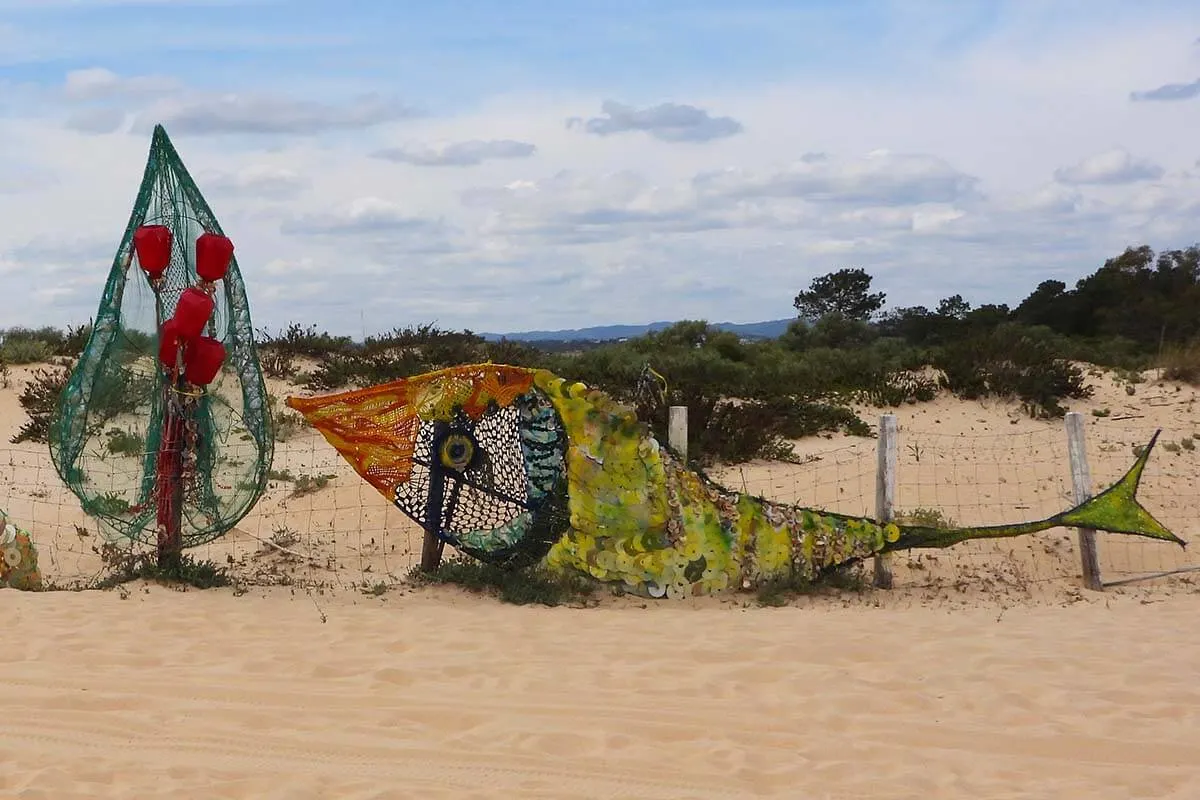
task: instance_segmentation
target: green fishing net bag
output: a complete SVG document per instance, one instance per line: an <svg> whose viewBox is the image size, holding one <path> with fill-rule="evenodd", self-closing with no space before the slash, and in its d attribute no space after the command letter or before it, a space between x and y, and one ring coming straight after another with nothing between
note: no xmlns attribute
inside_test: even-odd
<svg viewBox="0 0 1200 800"><path fill-rule="evenodd" d="M136 202L109 273L90 338L70 376L51 424L49 442L52 458L61 477L108 536L163 546L163 535L171 536L175 549L206 543L224 534L249 512L264 490L273 454L273 435L267 391L255 347L249 307L242 278L230 243L162 127L156 126ZM212 304L199 335L187 340L175 338L176 317L194 316L199 291ZM196 253L201 239L200 271L213 262L213 243L229 250L215 259L226 266L221 278L202 282ZM183 375L184 354L198 362L187 365L188 381Z"/></svg>

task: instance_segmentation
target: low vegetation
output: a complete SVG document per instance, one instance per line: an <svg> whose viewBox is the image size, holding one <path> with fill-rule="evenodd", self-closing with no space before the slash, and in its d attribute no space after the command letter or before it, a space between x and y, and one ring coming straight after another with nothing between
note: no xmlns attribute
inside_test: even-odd
<svg viewBox="0 0 1200 800"><path fill-rule="evenodd" d="M15 444L26 442L47 442L51 424L60 396L70 377L70 368L62 364L35 369L30 378L23 386L19 400L28 417L11 441Z"/></svg>
<svg viewBox="0 0 1200 800"><path fill-rule="evenodd" d="M167 565L160 565L154 550L125 547L112 542L106 542L93 550L101 557L102 569L98 575L88 580L68 584L46 583L44 591L79 591L99 589L121 589L125 596L124 585L138 581L144 581L183 590L189 588L206 589L233 586L235 582L226 569L208 560L198 560L185 552ZM83 536L89 535L85 529L77 528Z"/></svg>
<svg viewBox="0 0 1200 800"><path fill-rule="evenodd" d="M408 581L418 585L454 585L471 592L486 594L497 597L503 602L520 605L537 604L551 606L587 603L596 589L595 583L581 576L555 574L539 566L512 571L463 557L454 557L441 562L437 569L427 573L416 566L409 572Z"/></svg>
<svg viewBox="0 0 1200 800"><path fill-rule="evenodd" d="M95 588L112 588L138 580L142 580L175 587L205 589L231 586L234 582L226 569L208 560L197 560L185 553L166 565L160 565L154 552L125 550L109 544L104 555L105 573L95 582Z"/></svg>
<svg viewBox="0 0 1200 800"><path fill-rule="evenodd" d="M538 604L548 606L571 605L587 605L596 602L597 583L576 573L555 573L538 566L516 571L509 571L465 557L455 557L443 561L434 571L428 573L416 566L409 572L408 581L416 586L439 585L453 585L470 592L489 595L503 602L520 605ZM802 596L836 593L863 593L871 586L861 563L832 569L811 580L793 577L767 582L752 592L758 604L766 606L783 606Z"/></svg>
<svg viewBox="0 0 1200 800"><path fill-rule="evenodd" d="M841 566L825 571L812 580L799 576L793 576L765 582L756 589L756 597L758 604L764 606L783 606L800 597L814 595L847 593L860 594L870 590L871 583L862 563L854 563Z"/></svg>
<svg viewBox="0 0 1200 800"><path fill-rule="evenodd" d="M959 295L947 296L933 309L920 306L884 310L886 293L872 291L872 277L862 268L843 269L817 278L793 300L799 318L777 339L747 340L699 321L683 321L665 330L626 341L605 343L487 341L470 331L444 331L430 325L404 327L360 342L294 323L278 333L260 332L260 355L265 373L320 391L367 386L449 366L483 361L541 367L590 384L637 406L640 415L665 442L668 406L685 404L689 410L689 455L700 464L790 457L789 439L840 432L867 437L871 427L853 410L859 402L889 407L928 402L941 390L966 399L992 397L1016 400L1033 417L1061 417L1068 402L1091 394L1079 361L1122 370L1132 394L1139 370L1160 366L1166 380L1200 382L1200 247L1154 253L1149 247L1129 248L1070 289L1061 281L1043 280L1017 308L992 304L973 307ZM86 326L65 331L15 329L5 332L0 347L0 381L6 366L78 354L91 330ZM37 370L24 386L20 400L31 418L16 440L44 441L49 418L67 372L64 367ZM301 429L301 419L283 409L275 408L276 436L284 441ZM646 391L647 366L666 378L666 391Z"/></svg>

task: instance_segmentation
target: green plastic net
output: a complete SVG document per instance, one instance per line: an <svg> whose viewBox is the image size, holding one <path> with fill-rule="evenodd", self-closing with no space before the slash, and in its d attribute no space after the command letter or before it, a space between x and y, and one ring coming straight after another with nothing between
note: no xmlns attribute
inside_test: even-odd
<svg viewBox="0 0 1200 800"><path fill-rule="evenodd" d="M197 240L204 234L223 236L221 228L162 127L156 125L144 174L130 218L112 265L89 340L66 385L50 431L50 450L58 473L109 538L123 538L178 550L212 541L233 527L255 504L265 487L273 452L273 434L267 392L256 351L248 302L236 259L230 255L222 279L202 283L197 271ZM162 325L173 317L185 291L195 300L198 284L211 298L214 307L203 328L204 337L224 346L224 358L211 382L186 380L180 373L183 355L161 357ZM164 226L170 231L169 250L161 246L162 274L155 280L135 241L142 226Z"/></svg>

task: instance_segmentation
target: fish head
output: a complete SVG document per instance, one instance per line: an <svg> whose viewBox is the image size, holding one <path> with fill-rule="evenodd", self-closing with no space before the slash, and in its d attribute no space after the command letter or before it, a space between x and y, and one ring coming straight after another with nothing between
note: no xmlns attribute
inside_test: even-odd
<svg viewBox="0 0 1200 800"><path fill-rule="evenodd" d="M568 434L545 386L557 385L549 373L508 365L484 364L445 369L362 389L315 397L288 397L287 404L305 417L362 477L426 530L459 550L486 562L512 566L532 563L542 558L569 526L567 464Z"/></svg>

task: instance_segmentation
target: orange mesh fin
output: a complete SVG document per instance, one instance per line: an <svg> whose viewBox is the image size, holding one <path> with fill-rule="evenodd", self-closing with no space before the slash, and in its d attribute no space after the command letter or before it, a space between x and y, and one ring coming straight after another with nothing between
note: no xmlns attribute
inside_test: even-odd
<svg viewBox="0 0 1200 800"><path fill-rule="evenodd" d="M361 476L390 499L394 496L396 487L410 478L419 419L409 401L409 386L405 380L362 391L310 398L289 397L286 404L302 414L353 467Z"/></svg>

